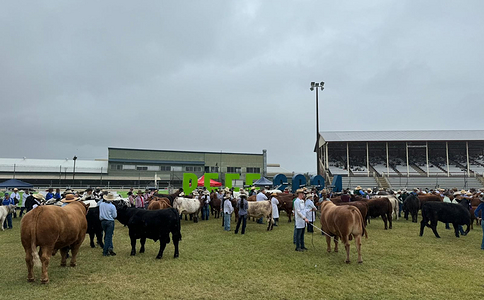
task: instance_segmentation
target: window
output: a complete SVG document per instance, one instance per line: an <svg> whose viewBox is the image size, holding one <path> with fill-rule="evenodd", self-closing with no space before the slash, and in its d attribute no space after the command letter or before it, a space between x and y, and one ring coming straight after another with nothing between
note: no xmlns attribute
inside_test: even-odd
<svg viewBox="0 0 484 300"><path fill-rule="evenodd" d="M197 172L202 172L202 167L194 167L194 171Z"/></svg>
<svg viewBox="0 0 484 300"><path fill-rule="evenodd" d="M111 164L111 170L122 170L122 165L116 164Z"/></svg>
<svg viewBox="0 0 484 300"><path fill-rule="evenodd" d="M185 167L185 171L189 172L194 171L194 167L188 166L189 167Z"/></svg>
<svg viewBox="0 0 484 300"><path fill-rule="evenodd" d="M171 169L171 171L182 171L182 167L180 166L172 166Z"/></svg>
<svg viewBox="0 0 484 300"><path fill-rule="evenodd" d="M124 170L136 170L136 166L134 165L123 165L122 168Z"/></svg>
<svg viewBox="0 0 484 300"><path fill-rule="evenodd" d="M230 173L241 173L241 167L227 167L227 172Z"/></svg>
<svg viewBox="0 0 484 300"><path fill-rule="evenodd" d="M160 169L162 171L171 171L171 166L161 166Z"/></svg>
<svg viewBox="0 0 484 300"><path fill-rule="evenodd" d="M148 166L148 171L159 171L160 169L160 167L158 166Z"/></svg>
<svg viewBox="0 0 484 300"><path fill-rule="evenodd" d="M247 173L260 173L260 168L252 167L247 167Z"/></svg>
<svg viewBox="0 0 484 300"><path fill-rule="evenodd" d="M136 166L136 170L141 171L147 171L148 170L148 166Z"/></svg>
<svg viewBox="0 0 484 300"><path fill-rule="evenodd" d="M217 166L215 167L210 167L210 172L214 173L218 173L219 171L219 167Z"/></svg>

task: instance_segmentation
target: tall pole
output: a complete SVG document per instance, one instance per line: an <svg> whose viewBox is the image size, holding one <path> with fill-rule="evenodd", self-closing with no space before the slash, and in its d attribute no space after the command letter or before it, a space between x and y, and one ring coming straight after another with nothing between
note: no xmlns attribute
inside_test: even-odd
<svg viewBox="0 0 484 300"><path fill-rule="evenodd" d="M427 177L429 177L429 157L428 142L426 142L426 167Z"/></svg>
<svg viewBox="0 0 484 300"><path fill-rule="evenodd" d="M466 154L467 170L467 176L470 177L470 171L469 156L469 150L468 143L466 140Z"/></svg>
<svg viewBox="0 0 484 300"><path fill-rule="evenodd" d="M449 161L449 154L448 147L448 143L446 140L446 158L447 172L447 176L450 177Z"/></svg>
<svg viewBox="0 0 484 300"><path fill-rule="evenodd" d="M74 163L73 172L73 186L74 184L75 174L76 164L77 156L74 156L73 159Z"/></svg>
<svg viewBox="0 0 484 300"><path fill-rule="evenodd" d="M389 176L389 155L388 142L386 142L386 155L387 171L387 176Z"/></svg>
<svg viewBox="0 0 484 300"><path fill-rule="evenodd" d="M408 146L408 142L406 142L406 156L407 172L407 179L409 176L409 159ZM408 180L407 181L408 183Z"/></svg>
<svg viewBox="0 0 484 300"><path fill-rule="evenodd" d="M316 141L317 147L316 145L317 163L317 175L319 175L321 174L320 169L320 158L319 139L319 115L318 94L318 90L316 87Z"/></svg>
<svg viewBox="0 0 484 300"><path fill-rule="evenodd" d="M367 165L367 176L370 177L370 173L369 160L369 146L367 141L366 144L366 149Z"/></svg>
<svg viewBox="0 0 484 300"><path fill-rule="evenodd" d="M312 92L315 88L316 90L316 145L317 165L317 175L321 175L320 161L320 157L319 132L319 101L318 97L319 97L318 93L318 89L324 90L324 82L311 82L311 86L310 89Z"/></svg>

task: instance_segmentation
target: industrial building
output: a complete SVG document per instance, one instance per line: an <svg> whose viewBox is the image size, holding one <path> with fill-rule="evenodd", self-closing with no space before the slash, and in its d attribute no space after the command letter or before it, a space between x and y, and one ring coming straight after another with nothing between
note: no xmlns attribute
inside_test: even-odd
<svg viewBox="0 0 484 300"><path fill-rule="evenodd" d="M319 168L326 180L330 182L335 175L343 176L343 186L348 189L358 185L369 187L381 187L394 189L420 187L437 188L484 188L483 176L484 168L484 130L429 130L425 131L324 131L320 133L315 149L318 153Z"/></svg>
<svg viewBox="0 0 484 300"><path fill-rule="evenodd" d="M97 186L124 187L128 186L143 187L157 183L158 187L175 186L181 186L184 173L193 173L200 177L205 173L219 173L219 180L223 182L226 173L240 173L240 179L245 180L246 173L259 173L263 175L267 174L267 151L263 149L262 153L201 152L195 151L158 150L117 148L108 148L108 159L89 160L75 159L54 159L0 158L0 179L9 179L14 178L26 181L37 186L74 186L78 187Z"/></svg>

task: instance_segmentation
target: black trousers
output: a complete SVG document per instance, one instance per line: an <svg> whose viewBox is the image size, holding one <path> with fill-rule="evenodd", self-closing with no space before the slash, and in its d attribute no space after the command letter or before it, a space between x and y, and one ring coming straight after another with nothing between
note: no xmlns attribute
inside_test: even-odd
<svg viewBox="0 0 484 300"><path fill-rule="evenodd" d="M246 225L247 221L247 215L240 216L240 214L238 220L235 231L235 235L236 234L238 233L241 222L242 222L242 227L241 234L245 234Z"/></svg>

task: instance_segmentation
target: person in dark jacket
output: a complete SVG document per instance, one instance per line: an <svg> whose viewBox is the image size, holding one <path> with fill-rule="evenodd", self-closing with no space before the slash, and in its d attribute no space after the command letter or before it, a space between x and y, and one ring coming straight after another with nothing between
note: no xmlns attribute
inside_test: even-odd
<svg viewBox="0 0 484 300"><path fill-rule="evenodd" d="M484 222L482 222L482 217L484 217L484 195L481 195L480 198L481 203L479 205L476 209L474 213L477 219L481 221L481 224L483 232L483 236L481 244L481 249L484 250ZM481 216L479 216L479 213L481 213Z"/></svg>
<svg viewBox="0 0 484 300"><path fill-rule="evenodd" d="M235 231L234 233L237 234L238 233L241 222L242 222L242 227L241 234L245 234L246 225L247 219L247 211L248 209L247 194L241 192L240 197L241 198L237 201L238 213L238 220Z"/></svg>

